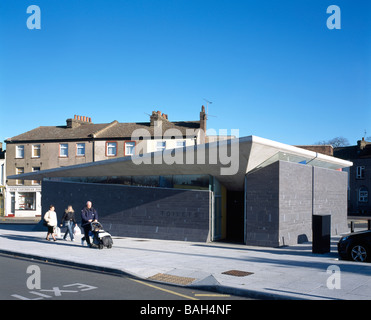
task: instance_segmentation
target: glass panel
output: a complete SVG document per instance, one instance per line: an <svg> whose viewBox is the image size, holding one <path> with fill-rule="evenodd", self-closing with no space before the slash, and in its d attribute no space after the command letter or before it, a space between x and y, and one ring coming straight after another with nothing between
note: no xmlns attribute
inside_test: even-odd
<svg viewBox="0 0 371 320"><path fill-rule="evenodd" d="M128 155L134 155L135 151L135 142L126 142L125 145L125 153L126 157Z"/></svg>
<svg viewBox="0 0 371 320"><path fill-rule="evenodd" d="M18 193L18 201L16 202L17 208L15 209L22 210L35 210L36 208L36 200L35 202L36 197L36 193L30 193L24 192L26 193Z"/></svg>
<svg viewBox="0 0 371 320"><path fill-rule="evenodd" d="M17 146L16 149L16 158L24 158L24 147L23 145L21 146Z"/></svg>
<svg viewBox="0 0 371 320"><path fill-rule="evenodd" d="M77 156L85 156L85 143L79 143L78 142L77 147L76 153L77 151Z"/></svg>
<svg viewBox="0 0 371 320"><path fill-rule="evenodd" d="M60 144L60 156L63 157L68 157L68 144Z"/></svg>
<svg viewBox="0 0 371 320"><path fill-rule="evenodd" d="M40 145L33 145L32 148L32 157L37 158L41 157L40 156Z"/></svg>
<svg viewBox="0 0 371 320"><path fill-rule="evenodd" d="M116 156L116 153L117 143L107 143L107 155L110 156Z"/></svg>

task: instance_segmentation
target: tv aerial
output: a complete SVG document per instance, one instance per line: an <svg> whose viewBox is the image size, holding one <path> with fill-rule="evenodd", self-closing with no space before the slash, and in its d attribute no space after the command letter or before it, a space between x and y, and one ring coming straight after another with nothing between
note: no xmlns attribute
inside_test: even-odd
<svg viewBox="0 0 371 320"><path fill-rule="evenodd" d="M213 102L208 100L204 98L203 99L206 103L206 118L207 120L209 116L212 117L217 117L213 115L209 115L208 110L209 103L210 104L214 103Z"/></svg>

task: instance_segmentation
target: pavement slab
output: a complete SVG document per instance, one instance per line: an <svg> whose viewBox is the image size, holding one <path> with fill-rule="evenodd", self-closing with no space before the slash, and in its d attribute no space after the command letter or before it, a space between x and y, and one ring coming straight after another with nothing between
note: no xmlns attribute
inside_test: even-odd
<svg viewBox="0 0 371 320"><path fill-rule="evenodd" d="M81 245L81 236L76 236L76 242L59 239L55 242L45 240L46 232L33 230L32 225L27 226L4 224L0 224L0 252L9 253L68 264L79 265L95 269L128 274L143 279L151 278L156 281L175 279L184 280L185 285L214 290L218 292L270 299L336 300L340 299L351 300L371 300L371 264L338 260L336 244L340 237L333 237L331 245L331 252L324 254L312 254L311 243L279 248L269 248L217 242L211 243L203 243L133 238L113 237L113 249L93 249ZM331 275L327 270L331 265L340 268L340 288L328 288L328 280ZM224 272L233 271L231 275ZM186 278L194 280L188 282Z"/></svg>

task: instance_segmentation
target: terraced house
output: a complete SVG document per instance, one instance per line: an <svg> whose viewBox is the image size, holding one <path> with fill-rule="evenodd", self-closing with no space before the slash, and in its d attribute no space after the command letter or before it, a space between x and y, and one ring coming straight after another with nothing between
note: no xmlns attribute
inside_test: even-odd
<svg viewBox="0 0 371 320"><path fill-rule="evenodd" d="M66 125L58 126L42 126L8 139L5 141L7 145L7 155L6 176L15 175L49 169L93 162L150 152L205 143L206 119L205 109L202 105L199 121L181 121L171 122L166 114L159 111L152 111L149 122L127 123L122 123L116 120L109 123L93 123L90 117L76 115L72 118L66 120ZM41 181L37 180L26 181L28 180L7 180L5 212L5 216L28 217L41 216ZM141 147L139 151L137 145L140 140L146 143L141 143Z"/></svg>

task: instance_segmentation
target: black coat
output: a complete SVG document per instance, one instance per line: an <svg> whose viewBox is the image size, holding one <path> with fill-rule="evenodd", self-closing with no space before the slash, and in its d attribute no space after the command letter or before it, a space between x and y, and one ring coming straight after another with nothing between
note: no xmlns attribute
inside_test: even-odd
<svg viewBox="0 0 371 320"><path fill-rule="evenodd" d="M72 220L76 225L76 221L74 212L66 211L65 212L62 218L61 223L63 223L65 221L70 221Z"/></svg>

